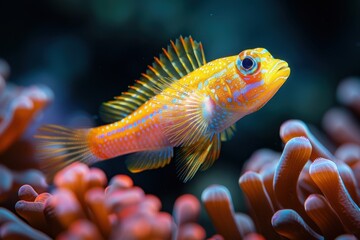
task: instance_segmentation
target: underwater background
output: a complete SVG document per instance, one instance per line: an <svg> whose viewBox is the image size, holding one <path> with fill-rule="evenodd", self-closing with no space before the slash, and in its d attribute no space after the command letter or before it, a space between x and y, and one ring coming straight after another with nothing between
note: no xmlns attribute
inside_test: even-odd
<svg viewBox="0 0 360 240"><path fill-rule="evenodd" d="M185 184L176 177L176 169L173 163L162 169L133 174L127 171L123 156L96 164L110 177L120 173L130 175L136 185L140 186L147 192L158 196L162 201L164 210L171 211L175 198L182 194L191 193L200 198L201 192L208 186L215 183L224 185L230 190L237 210L246 211L238 181L243 164L255 150L266 147L280 152L284 145L279 136L279 127L285 121L293 118L300 119L313 126L318 135L322 136L321 121L326 110L336 104L336 88L341 79L360 75L360 0L328 1L325 5L317 1L267 1L263 0L255 1L166 1L84 0L80 1L60 0L18 1L0 1L0 57L6 60L12 68L8 83L19 85L44 84L54 92L54 100L29 129L24 137L31 138L41 124L54 123L72 127L85 127L103 124L97 114L102 102L107 101L127 90L153 60L168 43L180 36L190 36L203 43L207 61L236 54L247 48L263 47L269 50L275 58L281 58L288 62L291 69L291 75L279 92L261 110L238 121L236 136L230 141L223 143L220 157L209 170L197 173L191 181Z"/></svg>

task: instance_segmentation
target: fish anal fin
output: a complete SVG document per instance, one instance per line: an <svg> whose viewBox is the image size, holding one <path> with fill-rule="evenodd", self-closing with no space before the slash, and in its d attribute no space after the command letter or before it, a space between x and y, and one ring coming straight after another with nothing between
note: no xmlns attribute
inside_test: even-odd
<svg viewBox="0 0 360 240"><path fill-rule="evenodd" d="M170 163L171 159L173 156L173 148L171 147L167 147L158 150L150 151L146 151L134 153L128 156L127 160L126 158L126 163L129 170L130 171L134 173L141 172L145 170L155 169L163 167L168 164Z"/></svg>
<svg viewBox="0 0 360 240"><path fill-rule="evenodd" d="M191 36L183 38L181 35L180 38L170 42L167 49L162 48L162 53L157 57L154 58L153 64L148 66L146 73L143 73L133 86L130 86L128 91L117 97L113 100L104 103L100 109L100 116L104 122L114 122L122 119L130 114L147 101L159 93L171 84L189 73L200 67L206 63L205 57L202 45L200 42L193 40Z"/></svg>
<svg viewBox="0 0 360 240"><path fill-rule="evenodd" d="M221 143L219 134L214 134L214 135L201 138L199 141L192 145L188 146L181 147L179 155L177 157L177 164L179 177L185 182L193 178L196 173L199 169L204 170L208 169L218 158L220 153Z"/></svg>
<svg viewBox="0 0 360 240"><path fill-rule="evenodd" d="M221 141L227 141L231 139L235 134L236 130L236 124L234 124L232 125L224 130L225 131L221 132Z"/></svg>

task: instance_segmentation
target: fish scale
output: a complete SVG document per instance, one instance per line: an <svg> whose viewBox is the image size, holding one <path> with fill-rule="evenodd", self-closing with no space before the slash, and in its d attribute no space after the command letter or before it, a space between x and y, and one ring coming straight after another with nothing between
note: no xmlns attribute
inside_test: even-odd
<svg viewBox="0 0 360 240"><path fill-rule="evenodd" d="M115 123L93 128L89 132L89 141L92 151L97 158L102 159L110 158L121 155L133 152L157 149L169 146L169 143L161 131L156 131L159 127L160 123L161 107L154 104L149 101L138 109L136 112Z"/></svg>

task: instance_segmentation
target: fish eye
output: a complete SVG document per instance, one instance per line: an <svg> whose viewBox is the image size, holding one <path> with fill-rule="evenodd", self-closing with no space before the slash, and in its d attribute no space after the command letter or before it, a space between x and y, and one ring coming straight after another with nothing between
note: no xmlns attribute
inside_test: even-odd
<svg viewBox="0 0 360 240"><path fill-rule="evenodd" d="M236 67L240 74L245 75L250 75L256 72L259 67L257 60L257 58L244 54L246 56L242 57L242 53L240 53L236 60Z"/></svg>
<svg viewBox="0 0 360 240"><path fill-rule="evenodd" d="M241 64L242 68L246 69L244 70L249 70L255 65L254 60L250 57L246 56L248 57L246 57L243 59Z"/></svg>

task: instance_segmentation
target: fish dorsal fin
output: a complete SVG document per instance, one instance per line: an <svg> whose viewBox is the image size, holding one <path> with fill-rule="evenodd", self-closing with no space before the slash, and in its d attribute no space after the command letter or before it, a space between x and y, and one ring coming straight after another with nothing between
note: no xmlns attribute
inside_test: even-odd
<svg viewBox="0 0 360 240"><path fill-rule="evenodd" d="M214 134L210 136L205 136L199 139L199 141L194 144L189 146L185 146L180 148L180 153L177 157L177 164L179 176L184 182L186 182L191 179L195 175L198 170L205 170L209 168L218 158L220 153L221 143L220 138L220 134Z"/></svg>
<svg viewBox="0 0 360 240"><path fill-rule="evenodd" d="M145 73L141 74L140 79L135 81L134 85L129 87L129 90L114 98L115 99L104 103L103 104L100 109L100 115L103 121L108 122L113 122L118 121L130 114L147 101L167 87L171 83L183 77L206 63L204 52L201 42L194 41L191 36L183 38L181 35L180 38L175 41L171 41L166 50L163 48L159 57L155 57L152 66L149 65Z"/></svg>

